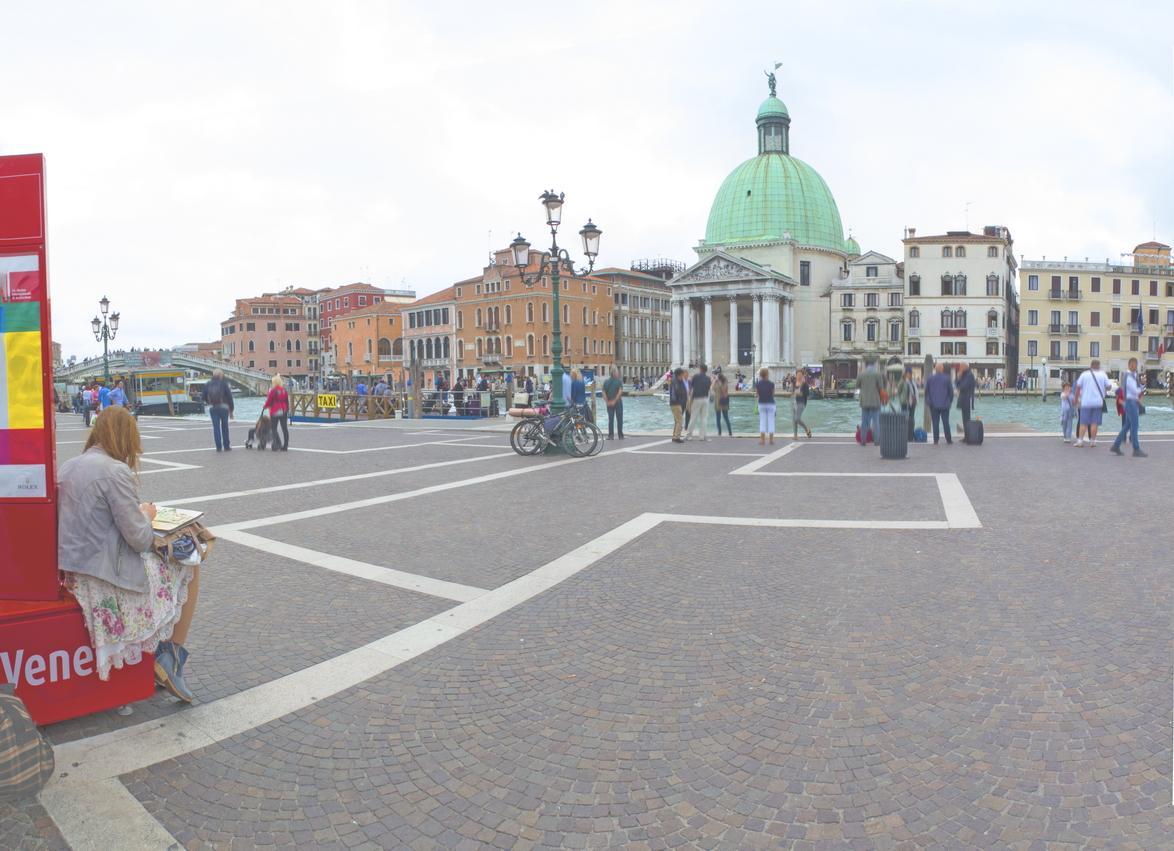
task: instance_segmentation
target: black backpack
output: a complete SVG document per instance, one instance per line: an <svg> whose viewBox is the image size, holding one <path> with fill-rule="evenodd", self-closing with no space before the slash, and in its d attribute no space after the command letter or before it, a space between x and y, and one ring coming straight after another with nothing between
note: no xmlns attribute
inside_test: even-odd
<svg viewBox="0 0 1174 851"><path fill-rule="evenodd" d="M42 789L53 773L55 764L52 748L41 736L22 701L15 694L15 683L0 684L0 801L34 796Z"/></svg>

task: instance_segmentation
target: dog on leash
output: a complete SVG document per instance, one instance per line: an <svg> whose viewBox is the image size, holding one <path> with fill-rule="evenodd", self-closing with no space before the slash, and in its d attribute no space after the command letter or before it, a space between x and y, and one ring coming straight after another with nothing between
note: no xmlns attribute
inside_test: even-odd
<svg viewBox="0 0 1174 851"><path fill-rule="evenodd" d="M253 449L254 439L258 442L258 447L261 451L266 449L271 436L270 419L267 414L262 413L256 423L254 427L250 428L245 444L245 449Z"/></svg>

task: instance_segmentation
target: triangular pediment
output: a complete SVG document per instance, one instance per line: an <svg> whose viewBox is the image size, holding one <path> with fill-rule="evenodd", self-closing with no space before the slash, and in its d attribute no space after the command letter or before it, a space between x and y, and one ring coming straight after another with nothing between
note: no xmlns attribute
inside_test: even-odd
<svg viewBox="0 0 1174 851"><path fill-rule="evenodd" d="M670 285L704 283L718 281L772 278L777 280L791 282L790 278L785 274L741 258L718 251L694 264L670 281Z"/></svg>
<svg viewBox="0 0 1174 851"><path fill-rule="evenodd" d="M850 261L849 265L855 266L860 265L873 265L894 264L896 261L892 258L875 251L869 250L858 257Z"/></svg>

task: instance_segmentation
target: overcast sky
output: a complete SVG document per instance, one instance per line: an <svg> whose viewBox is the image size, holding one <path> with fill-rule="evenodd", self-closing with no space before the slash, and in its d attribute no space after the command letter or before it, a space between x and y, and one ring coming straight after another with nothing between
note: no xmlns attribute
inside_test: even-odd
<svg viewBox="0 0 1174 851"><path fill-rule="evenodd" d="M939 0L708 2L637 0L498 2L71 2L2 4L0 154L43 152L47 156L53 332L67 356L101 353L88 327L103 294L124 317L115 347L158 347L216 339L235 299L292 286L316 288L361 281L428 294L481 271L491 248L504 247L519 230L536 245L545 245L538 195L546 187L567 193L565 246L578 254L577 230L590 216L603 231L600 264L626 267L636 258L666 257L691 263L717 188L731 169L756 153L754 116L768 90L763 72L779 60L778 91L792 118L790 152L822 173L837 201L844 224L866 249L898 256L905 226L925 233L1006 224L1026 259L1071 257L1104 261L1151 239L1174 241L1174 47L1174 4L1154 2L943 2Z"/></svg>

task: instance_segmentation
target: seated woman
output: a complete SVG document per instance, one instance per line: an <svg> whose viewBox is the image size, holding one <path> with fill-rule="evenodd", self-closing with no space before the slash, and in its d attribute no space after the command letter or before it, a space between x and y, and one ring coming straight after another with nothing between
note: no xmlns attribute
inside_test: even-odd
<svg viewBox="0 0 1174 851"><path fill-rule="evenodd" d="M62 463L58 473L58 564L64 573L65 584L81 606L95 652L97 670L101 679L108 680L110 669L140 662L143 652L154 652L156 681L182 700L190 702L193 696L182 678L188 652L184 646L198 597L198 567L163 558L152 550L156 538L151 523L157 506L137 502L137 468L142 449L137 424L127 408L111 407L97 418L81 455Z"/></svg>

